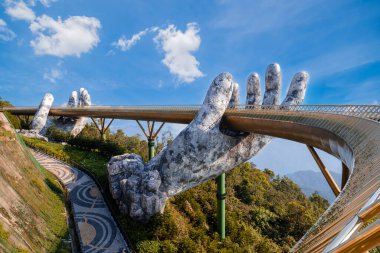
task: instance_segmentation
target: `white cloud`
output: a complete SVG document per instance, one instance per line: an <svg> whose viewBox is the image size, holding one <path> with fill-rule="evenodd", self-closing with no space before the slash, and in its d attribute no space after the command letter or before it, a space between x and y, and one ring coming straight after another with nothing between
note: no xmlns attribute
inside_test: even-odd
<svg viewBox="0 0 380 253"><path fill-rule="evenodd" d="M34 11L27 6L24 1L18 1L6 0L5 5L5 12L10 16L15 19L23 20L31 22L32 21L36 18Z"/></svg>
<svg viewBox="0 0 380 253"><path fill-rule="evenodd" d="M112 50L109 50L106 54L106 56L111 56L115 55L115 51L111 49Z"/></svg>
<svg viewBox="0 0 380 253"><path fill-rule="evenodd" d="M162 61L169 69L171 73L177 77L180 82L189 83L193 82L197 78L202 77L203 73L199 69L199 63L192 53L198 50L201 42L201 39L198 33L199 29L196 23L187 23L187 29L184 33L173 25L169 25L166 29L160 29L156 27L147 28L133 35L128 39L124 36L120 37L117 41L113 42L112 46L122 51L128 51L144 36L151 32L159 32L154 38L154 41L158 46L166 54ZM115 52L111 50L106 54L111 56Z"/></svg>
<svg viewBox="0 0 380 253"><path fill-rule="evenodd" d="M159 89L161 89L163 86L163 81L161 80L159 80L157 87Z"/></svg>
<svg viewBox="0 0 380 253"><path fill-rule="evenodd" d="M63 77L63 75L62 71L56 68L54 68L49 71L50 72L44 73L43 78L53 83L56 83L57 79L62 79Z"/></svg>
<svg viewBox="0 0 380 253"><path fill-rule="evenodd" d="M124 36L121 37L116 41L112 43L113 46L121 50L122 51L126 51L133 47L139 40L148 33L150 32L154 32L158 31L158 27L150 27L152 28L147 28L133 35L132 36L130 39L128 39Z"/></svg>
<svg viewBox="0 0 380 253"><path fill-rule="evenodd" d="M62 21L60 17L56 20L46 15L43 15L35 19L30 26L30 30L38 36L30 43L37 55L51 55L60 57L69 56L75 56L79 57L82 53L86 53L96 46L100 40L99 38L98 31L100 29L101 25L99 20L93 17L79 16L74 16Z"/></svg>
<svg viewBox="0 0 380 253"><path fill-rule="evenodd" d="M40 3L46 7L50 7L51 3L59 1L57 0L40 0Z"/></svg>
<svg viewBox="0 0 380 253"><path fill-rule="evenodd" d="M149 30L148 28L144 30L139 32L138 33L133 35L130 39L126 39L124 35L115 42L111 44L114 46L122 51L126 51L128 50L138 42L142 37L142 36L146 35Z"/></svg>
<svg viewBox="0 0 380 253"><path fill-rule="evenodd" d="M164 59L162 61L169 69L171 73L178 77L180 82L191 83L197 78L202 77L203 73L198 69L199 63L195 57L190 53L197 51L201 42L200 36L198 35L199 29L196 23L187 23L187 29L184 33L173 25L169 25L166 29L159 29L158 34L154 39L158 46L164 51L165 55Z"/></svg>
<svg viewBox="0 0 380 253"><path fill-rule="evenodd" d="M50 7L52 3L59 1L57 0L39 0L39 1L42 5L46 7ZM29 0L30 5L35 6L37 0Z"/></svg>
<svg viewBox="0 0 380 253"><path fill-rule="evenodd" d="M1 19L0 20L0 41L9 41L13 40L16 36L16 35L13 31L9 29L5 21Z"/></svg>

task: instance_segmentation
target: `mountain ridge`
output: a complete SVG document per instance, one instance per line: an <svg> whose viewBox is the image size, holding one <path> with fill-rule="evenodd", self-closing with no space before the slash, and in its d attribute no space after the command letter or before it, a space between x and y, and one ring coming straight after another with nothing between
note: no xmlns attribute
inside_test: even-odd
<svg viewBox="0 0 380 253"><path fill-rule="evenodd" d="M304 170L298 171L292 173L284 174L296 183L307 196L309 196L313 193L317 191L317 192L331 203L335 200L335 196L323 175L320 171L308 170ZM330 173L334 179L336 183L340 186L341 182L341 174L330 170Z"/></svg>

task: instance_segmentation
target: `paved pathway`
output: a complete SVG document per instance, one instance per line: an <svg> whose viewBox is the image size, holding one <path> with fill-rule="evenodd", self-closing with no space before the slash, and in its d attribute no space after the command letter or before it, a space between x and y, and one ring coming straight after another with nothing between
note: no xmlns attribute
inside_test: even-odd
<svg viewBox="0 0 380 253"><path fill-rule="evenodd" d="M110 253L130 252L127 245L114 220L95 182L88 176L79 170L69 166L62 162L44 154L32 150L33 154L39 163L59 178L59 179L66 187L69 193L75 224L82 252L87 253L111 252Z"/></svg>

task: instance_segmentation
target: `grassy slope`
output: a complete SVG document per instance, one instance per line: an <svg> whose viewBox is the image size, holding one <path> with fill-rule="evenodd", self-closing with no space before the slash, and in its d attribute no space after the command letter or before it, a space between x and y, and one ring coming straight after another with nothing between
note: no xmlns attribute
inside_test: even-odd
<svg viewBox="0 0 380 253"><path fill-rule="evenodd" d="M276 178L270 172L266 173L252 167L248 164L243 164L227 174L227 188L228 196L226 201L227 215L227 239L220 244L216 232L216 185L212 180L172 198L167 205L163 215L158 215L145 225L137 223L127 217L119 215L118 219L133 245L141 252L282 252L288 251L292 246L316 220L324 210L326 201L317 197L315 203L309 200L292 181L286 178ZM109 159L95 152L84 151L68 146L52 143L47 143L39 140L24 138L27 144L39 150L88 170L100 181L106 193L108 192L108 185L105 165Z"/></svg>
<svg viewBox="0 0 380 253"><path fill-rule="evenodd" d="M22 142L6 123L0 121L0 251L11 252L71 252L70 244L64 243L62 239L68 239L68 232L65 215L64 202L64 193L62 188L53 175L48 172L35 161L24 147Z"/></svg>

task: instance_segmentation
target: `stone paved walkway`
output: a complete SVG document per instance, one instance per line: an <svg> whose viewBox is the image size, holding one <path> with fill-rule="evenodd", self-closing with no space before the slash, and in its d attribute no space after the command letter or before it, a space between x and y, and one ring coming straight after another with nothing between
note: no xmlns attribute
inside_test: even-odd
<svg viewBox="0 0 380 253"><path fill-rule="evenodd" d="M111 214L104 200L102 195L94 181L84 173L79 170L69 166L62 162L44 154L32 150L33 155L41 165L58 177L61 182L65 185L68 191L73 213L76 228L82 252L87 253L93 253L108 252L113 253L130 252L130 251Z"/></svg>

